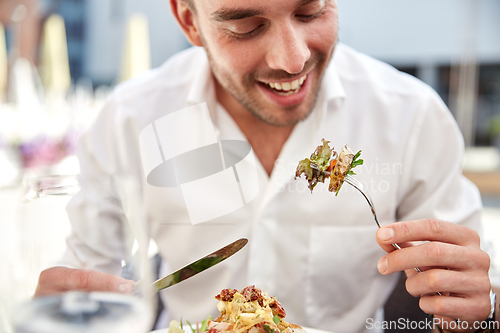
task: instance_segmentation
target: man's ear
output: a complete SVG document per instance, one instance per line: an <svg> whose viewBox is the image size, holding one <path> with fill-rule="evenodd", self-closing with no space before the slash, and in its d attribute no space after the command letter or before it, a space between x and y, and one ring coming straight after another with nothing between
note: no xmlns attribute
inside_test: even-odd
<svg viewBox="0 0 500 333"><path fill-rule="evenodd" d="M192 11L184 0L170 0L170 4L172 12L178 22L186 37L190 43L196 46L202 46L201 40L198 29L194 21L194 15Z"/></svg>

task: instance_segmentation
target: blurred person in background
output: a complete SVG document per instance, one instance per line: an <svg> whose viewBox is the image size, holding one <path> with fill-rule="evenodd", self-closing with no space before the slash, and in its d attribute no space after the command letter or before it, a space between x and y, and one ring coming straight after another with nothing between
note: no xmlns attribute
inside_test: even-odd
<svg viewBox="0 0 500 333"><path fill-rule="evenodd" d="M407 276L406 288L411 295L419 297L421 310L449 322L464 321L471 324L475 321L492 320L492 287L489 276L490 258L480 247L480 198L477 189L461 175L460 168L463 146L461 135L450 113L435 92L421 82L337 42L338 24L337 6L335 0L206 0L171 0L172 10L186 36L195 47L176 55L160 68L117 87L94 126L81 140L79 152L82 190L69 204L68 212L73 228L63 266L42 271L35 296L42 296L74 289L131 292L134 283L120 277L123 256L122 209L110 185L113 175L122 173L137 175L152 237L158 245L165 267L191 255L191 251L202 254L245 235L251 241L244 258L224 261L198 279L194 278L161 293L171 320L181 317L201 320L209 314L215 315L213 298L222 288L240 288L248 284L265 285L267 292L277 297L288 311L287 320L312 327L341 332L363 332L367 318L376 318L398 279L387 275L404 270ZM206 101L222 139L246 139L258 158L261 189L257 202L216 220L223 225L191 226L180 192L174 189L156 188L148 184L143 174L137 138L143 128L166 114ZM295 167L299 159L307 156L323 137L334 142L362 149L366 164L376 161L402 166L402 173L376 174L389 185L385 190L370 189L384 226L373 240L376 228L358 193L346 191L334 199L329 193L308 193L289 186L292 176L283 171ZM359 180L369 181L371 174L367 174L359 173ZM403 244L404 249L395 252L392 243ZM417 274L414 267L422 267L425 272ZM279 189L272 186L286 180ZM410 242L425 242L413 247Z"/></svg>
<svg viewBox="0 0 500 333"><path fill-rule="evenodd" d="M43 13L40 10L40 5L45 1L33 0L0 0L0 22L12 32L11 39L11 49L15 50L14 54L10 54L11 59L23 58L27 59L34 64L37 62L38 54L38 48L40 40L42 20Z"/></svg>
<svg viewBox="0 0 500 333"><path fill-rule="evenodd" d="M37 67L43 62L41 53L42 27L48 16L56 11L59 4L59 0L0 0L0 22L5 27L6 33L6 46L8 51L7 64L4 63L2 70L6 70L4 86L8 92L8 96L7 100L12 104L17 105L22 103L29 104L33 103L38 104L38 93L42 90L37 84L38 71ZM40 88L38 92L34 90Z"/></svg>

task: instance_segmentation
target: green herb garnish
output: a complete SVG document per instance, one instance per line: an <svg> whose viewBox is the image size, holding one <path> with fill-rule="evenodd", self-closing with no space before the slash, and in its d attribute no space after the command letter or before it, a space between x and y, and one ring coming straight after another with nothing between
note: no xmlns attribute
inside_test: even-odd
<svg viewBox="0 0 500 333"><path fill-rule="evenodd" d="M212 318L210 315L209 317L201 322L200 332L204 332L208 330L207 328L208 326L208 321L213 319Z"/></svg>
<svg viewBox="0 0 500 333"><path fill-rule="evenodd" d="M274 333L274 330L270 328L272 327L268 326L270 325L264 324L263 327L266 332L267 333Z"/></svg>
<svg viewBox="0 0 500 333"><path fill-rule="evenodd" d="M197 332L196 328L193 328L193 326L187 319L186 321L188 325L189 325L192 332L193 333L197 333Z"/></svg>

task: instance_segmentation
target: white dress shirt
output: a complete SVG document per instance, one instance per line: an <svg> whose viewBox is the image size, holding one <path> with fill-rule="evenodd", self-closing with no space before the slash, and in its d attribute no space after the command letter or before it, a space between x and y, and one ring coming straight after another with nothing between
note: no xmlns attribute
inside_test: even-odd
<svg viewBox="0 0 500 333"><path fill-rule="evenodd" d="M397 275L383 276L376 270L377 260L386 253L377 245L375 237L377 228L365 199L353 188L345 184L337 196L327 191L327 184L319 184L311 195L304 179L293 180L298 160L309 156L325 137L338 152L346 143L355 151L362 150L364 165L354 170L372 198L381 224L423 218L435 218L479 229L481 204L478 190L461 175L460 168L463 150L463 140L453 117L439 97L431 88L414 78L338 43L332 61L325 74L320 96L314 110L308 118L296 125L280 154L270 178L257 160L259 192L256 198L242 208L210 221L193 226L190 222L180 188L154 187L148 184L142 169L138 138L141 130L162 116L205 101L220 140L246 140L231 117L215 100L213 80L203 48L192 48L173 57L160 68L117 87L93 127L82 139L79 146L82 191L71 200L68 209L73 231L63 263L70 266L94 269L119 275L124 254L120 207L108 185L113 175L123 173L134 174L140 182L140 192L146 212L148 229L169 269L174 270L241 237L248 237L249 243L243 250L224 262L161 293L171 319L203 320L208 315L217 316L215 295L225 288L242 288L252 283L278 298L287 311L287 320L301 325L341 333L365 331L366 320L374 317L392 291L397 279Z"/></svg>

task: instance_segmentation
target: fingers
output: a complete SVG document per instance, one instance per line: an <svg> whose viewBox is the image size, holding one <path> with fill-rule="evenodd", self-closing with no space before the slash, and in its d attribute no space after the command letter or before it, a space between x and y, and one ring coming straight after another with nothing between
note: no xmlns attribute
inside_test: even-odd
<svg viewBox="0 0 500 333"><path fill-rule="evenodd" d="M478 294L489 294L491 287L489 279L486 276L477 274L473 272L464 273L451 270L439 269L433 269L416 274L406 280L406 289L412 296L417 297L424 295L435 295L439 292L444 293L451 292L454 297L463 297Z"/></svg>
<svg viewBox="0 0 500 333"><path fill-rule="evenodd" d="M473 270L488 271L490 264L490 259L488 255L480 249L437 242L430 242L394 251L384 256L379 260L378 265L379 272L383 274L388 274L417 267L444 267L457 270Z"/></svg>
<svg viewBox="0 0 500 333"><path fill-rule="evenodd" d="M465 246L473 246L479 248L479 244L480 240L477 232L470 228L455 224L433 219L425 219L421 220L409 221L395 223L388 226L385 226L378 230L377 235L377 242L385 249L389 249L390 244L395 243L403 243L417 241L436 241Z"/></svg>
<svg viewBox="0 0 500 333"><path fill-rule="evenodd" d="M488 272L490 264L489 255L480 249L480 240L478 234L473 229L450 223L432 219L400 222L379 229L377 233L377 241L382 248L389 252L378 261L378 270L383 274L389 274L400 271L406 271L408 278L406 284L408 292L415 297L421 296L420 307L426 313L445 317L453 322L457 319L467 322L477 320L482 320L488 316L490 309L489 291L491 287ZM402 249L395 251L391 244L399 244ZM422 272L418 273L413 269L418 266ZM436 295L440 292L441 296Z"/></svg>
<svg viewBox="0 0 500 333"><path fill-rule="evenodd" d="M471 322L479 320L483 320L487 318L490 312L490 303L489 296L479 295L475 295L475 296L467 298L448 296L424 296L420 298L419 305L422 310L426 313L460 320L461 321Z"/></svg>
<svg viewBox="0 0 500 333"><path fill-rule="evenodd" d="M91 270L74 269L63 267L53 267L42 272L40 275L37 288L34 296L37 297L60 293L71 290L92 291L102 291L126 293L132 293L135 282L116 276Z"/></svg>
<svg viewBox="0 0 500 333"><path fill-rule="evenodd" d="M65 277L66 276L64 288L71 290L94 291L125 292L132 292L133 282L120 277L92 270L86 270L70 269L66 271Z"/></svg>

